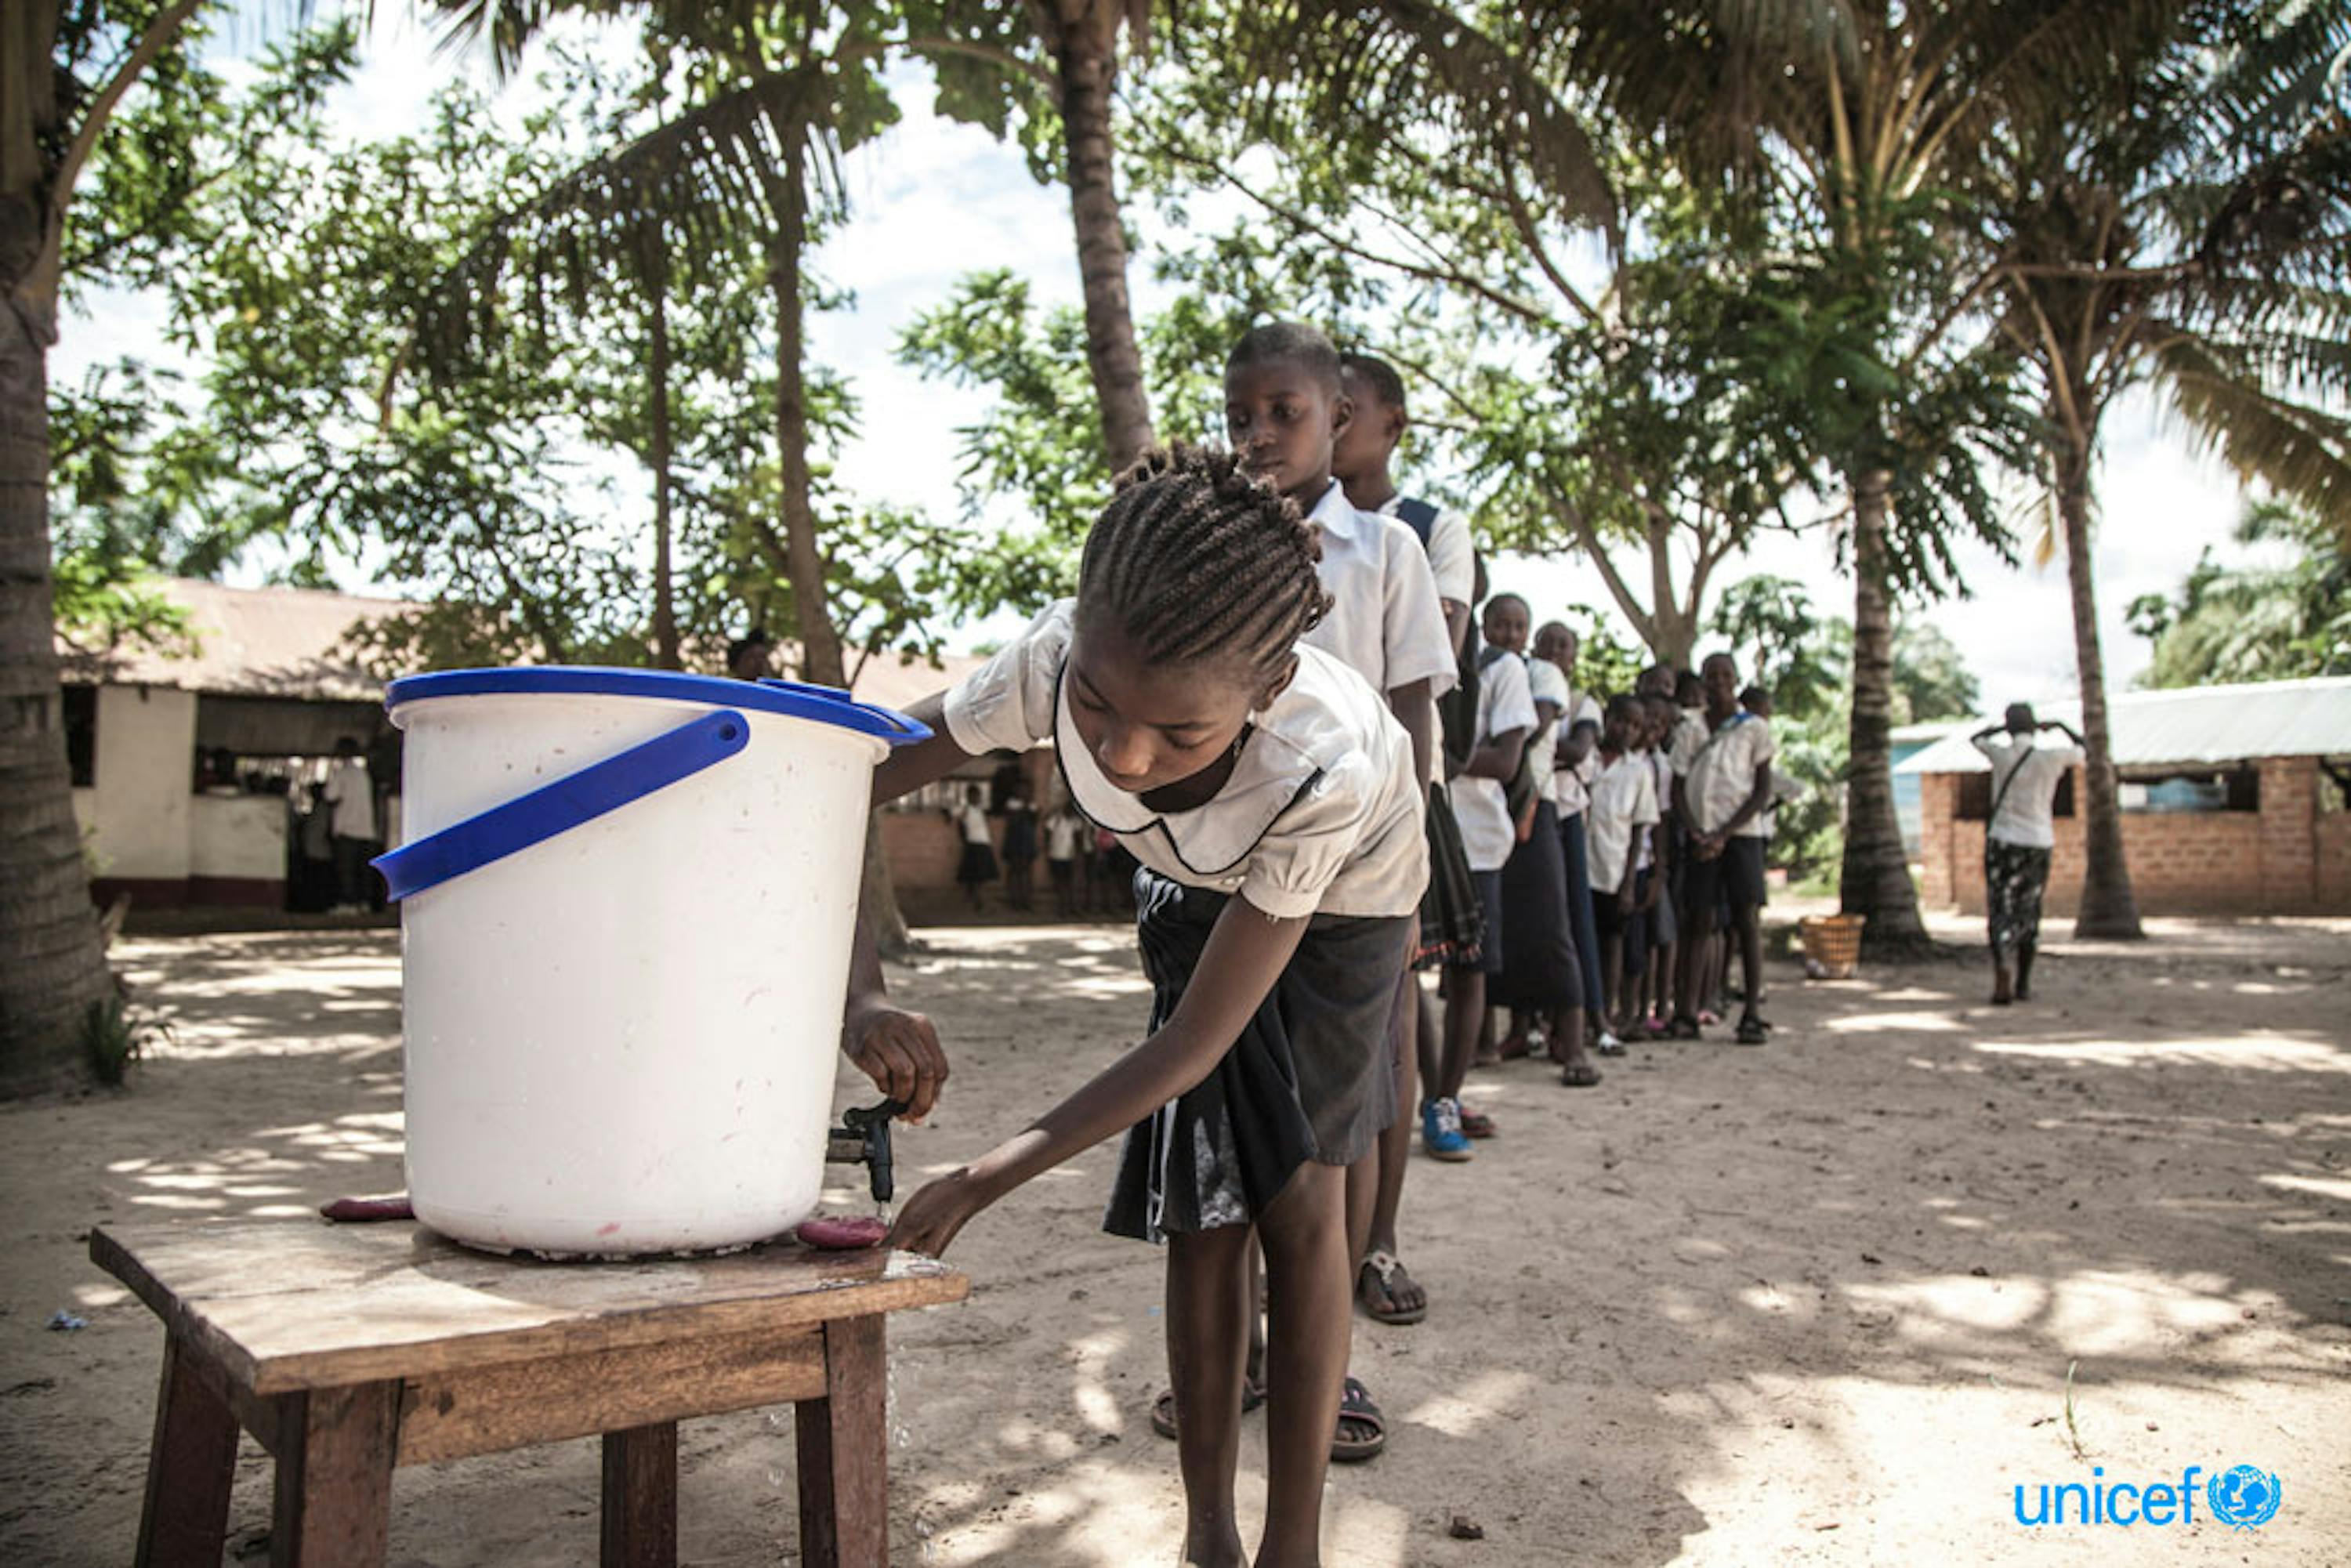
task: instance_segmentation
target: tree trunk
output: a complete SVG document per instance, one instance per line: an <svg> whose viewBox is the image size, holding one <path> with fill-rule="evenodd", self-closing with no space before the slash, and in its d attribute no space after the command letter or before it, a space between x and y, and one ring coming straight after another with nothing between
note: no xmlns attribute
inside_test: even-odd
<svg viewBox="0 0 2351 1568"><path fill-rule="evenodd" d="M1925 932L1895 806L1890 750L1893 680L1892 632L1886 577L1886 544L1888 474L1876 470L1852 478L1855 603L1846 828L1840 882L1841 908L1846 913L1865 915L1865 944L1880 950L1922 941Z"/></svg>
<svg viewBox="0 0 2351 1568"><path fill-rule="evenodd" d="M14 1096L62 1082L79 1061L81 1029L89 1008L110 994L110 981L73 811L55 642L47 486L50 456L46 402L46 354L55 336L55 297L10 277L0 302L0 1095Z"/></svg>
<svg viewBox="0 0 2351 1568"><path fill-rule="evenodd" d="M660 261L656 260L648 285L649 325L650 445L654 481L654 599L653 615L656 664L663 669L679 670L682 664L674 604L673 554L673 446L670 380L671 348L666 308L666 282Z"/></svg>
<svg viewBox="0 0 2351 1568"><path fill-rule="evenodd" d="M1117 7L1098 3L1086 8L1092 15L1061 25L1054 43L1070 192L1083 296L1090 371L1096 390L1107 456L1114 472L1127 466L1154 443L1154 432L1130 308L1127 282L1128 256L1114 179L1112 99L1116 68Z"/></svg>
<svg viewBox="0 0 2351 1568"><path fill-rule="evenodd" d="M2090 534L2089 453L2084 448L2061 453L2056 496L2064 534L2085 747L2085 872L2075 927L2076 937L2137 939L2144 937L2125 854L2116 775L2113 763L2096 608Z"/></svg>
<svg viewBox="0 0 2351 1568"><path fill-rule="evenodd" d="M823 559L818 545L812 501L802 356L804 352L802 264L807 231L801 143L796 140L777 197L783 222L770 256L770 280L778 310L777 415L781 486L780 508L804 679L843 688L849 685L841 639L831 617ZM904 957L913 944L881 844L879 814L869 815L860 903L883 957Z"/></svg>

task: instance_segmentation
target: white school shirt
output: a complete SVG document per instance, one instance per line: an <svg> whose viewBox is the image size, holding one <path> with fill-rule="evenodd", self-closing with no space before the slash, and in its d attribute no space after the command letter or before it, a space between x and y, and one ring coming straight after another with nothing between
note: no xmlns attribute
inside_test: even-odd
<svg viewBox="0 0 2351 1568"><path fill-rule="evenodd" d="M331 832L336 836L371 841L377 836L372 784L364 761L355 757L336 762L326 786L325 798L332 804Z"/></svg>
<svg viewBox="0 0 2351 1568"><path fill-rule="evenodd" d="M2071 744L2039 747L2032 735L2019 739L2004 735L1970 740L1991 763L1993 790L2000 806L1987 830L1989 838L2022 847L2053 848L2053 798L2059 783L2070 768L2085 762L2085 752Z"/></svg>
<svg viewBox="0 0 2351 1568"><path fill-rule="evenodd" d="M992 839L987 816L981 808L966 804L957 813L957 821L963 841L968 845L992 845Z"/></svg>
<svg viewBox="0 0 2351 1568"><path fill-rule="evenodd" d="M1451 797L1468 866L1472 872L1493 872L1501 870L1516 843L1516 830L1509 811L1504 780L1462 776L1453 781ZM1521 728L1531 732L1538 721L1524 661L1514 655L1492 659L1479 673L1476 736L1479 747L1488 745L1496 735Z"/></svg>
<svg viewBox="0 0 2351 1568"><path fill-rule="evenodd" d="M1597 769L1598 731L1604 719L1600 705L1588 694L1571 694L1566 709L1556 728L1555 740L1566 738L1577 725L1590 723L1596 733L1583 762L1572 768L1555 768L1552 773L1550 798L1562 821L1586 810L1589 804L1589 785ZM1560 680L1564 689L1563 674Z"/></svg>
<svg viewBox="0 0 2351 1568"><path fill-rule="evenodd" d="M1683 778L1692 815L1702 832L1716 832L1728 823L1753 791L1756 768L1771 761L1777 753L1769 723L1743 710L1738 710L1709 733L1702 720L1697 733L1677 729L1673 770ZM1759 811L1738 829L1734 836L1761 838L1769 831L1763 813Z"/></svg>
<svg viewBox="0 0 2351 1568"><path fill-rule="evenodd" d="M1356 671L1381 695L1426 678L1435 697L1451 690L1458 682L1458 663L1442 616L1429 561L1409 527L1379 514L1361 512L1347 502L1343 486L1333 480L1308 516L1321 535L1320 582L1333 602L1323 619L1301 640L1301 645L1320 648Z"/></svg>
<svg viewBox="0 0 2351 1568"><path fill-rule="evenodd" d="M1160 815L1104 779L1071 718L1062 676L1072 638L1072 601L1062 600L1040 613L1021 634L946 695L943 716L956 745L975 755L997 749L1022 750L1050 737L1073 805L1150 869L1181 883L1239 895L1269 916L1395 916L1417 913L1427 879L1426 843L1409 740L1379 693L1330 653L1301 644L1296 675L1269 708L1251 716L1253 729L1226 784L1210 801L1187 811Z"/></svg>
<svg viewBox="0 0 2351 1568"><path fill-rule="evenodd" d="M1671 787L1675 774L1667 750L1654 748L1642 754L1651 770L1654 794L1658 804L1661 824L1671 806ZM1645 840L1636 869L1648 869L1656 863L1655 839Z"/></svg>
<svg viewBox="0 0 2351 1568"><path fill-rule="evenodd" d="M1593 893L1613 895L1623 886L1625 858L1636 828L1656 825L1661 817L1654 769L1645 756L1626 754L1597 767L1589 784L1589 802L1585 810L1588 876ZM1636 871L1648 863L1646 838L1643 840L1644 857L1635 865Z"/></svg>
<svg viewBox="0 0 2351 1568"><path fill-rule="evenodd" d="M1468 523L1458 512L1437 506L1425 549L1439 600L1468 607L1474 601L1475 552ZM1381 514L1394 517L1405 497L1399 494L1392 497L1378 508Z"/></svg>
<svg viewBox="0 0 2351 1568"><path fill-rule="evenodd" d="M1074 860L1077 856L1080 835L1081 831L1080 819L1066 810L1058 810L1046 820L1045 830L1048 860L1056 862Z"/></svg>

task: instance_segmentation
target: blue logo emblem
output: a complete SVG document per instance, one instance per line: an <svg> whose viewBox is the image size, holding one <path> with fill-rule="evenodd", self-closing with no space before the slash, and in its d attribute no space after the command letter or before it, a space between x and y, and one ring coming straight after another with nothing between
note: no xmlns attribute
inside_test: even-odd
<svg viewBox="0 0 2351 1568"><path fill-rule="evenodd" d="M2206 1489L2211 1512L2222 1521L2242 1531L2267 1523L2278 1511L2282 1491L2276 1477L2250 1465L2241 1465L2210 1477Z"/></svg>

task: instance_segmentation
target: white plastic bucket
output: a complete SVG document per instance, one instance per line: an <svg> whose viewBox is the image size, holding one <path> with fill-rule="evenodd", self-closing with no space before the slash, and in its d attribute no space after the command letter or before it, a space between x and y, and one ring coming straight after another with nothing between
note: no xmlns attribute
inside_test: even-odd
<svg viewBox="0 0 2351 1568"><path fill-rule="evenodd" d="M551 668L446 672L394 682L386 705L404 735L403 790L409 841L377 862L402 909L407 1182L416 1217L447 1237L483 1249L576 1255L692 1251L743 1246L791 1228L814 1208L820 1194L872 770L893 743L925 735L920 725L829 689L624 670Z"/></svg>

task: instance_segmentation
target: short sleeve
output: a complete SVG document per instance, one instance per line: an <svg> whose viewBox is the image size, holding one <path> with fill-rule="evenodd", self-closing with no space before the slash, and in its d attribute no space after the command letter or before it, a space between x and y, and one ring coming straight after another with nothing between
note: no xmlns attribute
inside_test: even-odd
<svg viewBox="0 0 2351 1568"><path fill-rule="evenodd" d="M1751 774L1754 768L1769 764L1777 758L1776 739L1769 722L1759 718L1750 718L1745 726L1755 732L1754 737L1750 743L1750 755L1748 771Z"/></svg>
<svg viewBox="0 0 2351 1568"><path fill-rule="evenodd" d="M1441 510L1432 524L1426 552L1438 599L1468 607L1474 599L1474 549L1467 521L1457 511Z"/></svg>
<svg viewBox="0 0 2351 1568"><path fill-rule="evenodd" d="M1589 724L1596 729L1604 727L1604 714L1599 703L1587 693L1577 702L1569 727L1571 730L1579 726Z"/></svg>
<svg viewBox="0 0 2351 1568"><path fill-rule="evenodd" d="M2048 754L2058 767L2068 768L2085 764L2087 758L2082 748L2068 744L2063 747L2050 748Z"/></svg>
<svg viewBox="0 0 2351 1568"><path fill-rule="evenodd" d="M1636 789L1631 821L1635 825L1656 825L1661 820L1661 811L1654 772L1640 779L1640 787Z"/></svg>
<svg viewBox="0 0 2351 1568"><path fill-rule="evenodd" d="M1708 738L1702 726L1678 721L1669 739L1668 760L1672 772L1677 775L1687 776Z"/></svg>
<svg viewBox="0 0 2351 1568"><path fill-rule="evenodd" d="M1237 892L1255 908L1275 918L1299 918L1315 914L1323 896L1355 855L1372 822L1379 782L1369 757L1360 752L1337 768L1325 771L1310 790L1291 804L1252 852Z"/></svg>
<svg viewBox="0 0 2351 1568"><path fill-rule="evenodd" d="M950 736L962 750L976 756L998 749L1022 751L1052 735L1056 692L1071 638L1071 601L1063 600L1047 608L1017 637L947 692L943 715Z"/></svg>
<svg viewBox="0 0 2351 1568"><path fill-rule="evenodd" d="M1378 514L1362 514L1366 524L1382 529L1383 622L1384 664L1386 688L1390 690L1427 679L1434 695L1443 695L1458 683L1458 664L1443 618L1429 559L1407 526Z"/></svg>
<svg viewBox="0 0 2351 1568"><path fill-rule="evenodd" d="M1547 660L1539 660L1529 663L1528 667L1531 698L1538 703L1549 702L1564 712L1568 707L1572 695L1565 677L1557 667Z"/></svg>
<svg viewBox="0 0 2351 1568"><path fill-rule="evenodd" d="M1491 697L1482 740L1517 729L1532 729L1539 724L1524 661L1515 656L1503 656L1489 663L1479 675L1481 702L1490 690Z"/></svg>

